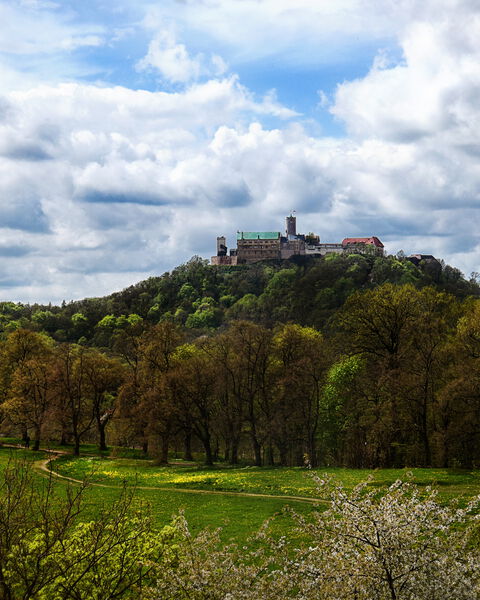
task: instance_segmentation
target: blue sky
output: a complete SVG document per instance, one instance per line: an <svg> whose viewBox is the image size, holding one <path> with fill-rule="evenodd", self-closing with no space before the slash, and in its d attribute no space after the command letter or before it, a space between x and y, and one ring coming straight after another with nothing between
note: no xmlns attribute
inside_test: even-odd
<svg viewBox="0 0 480 600"><path fill-rule="evenodd" d="M50 302L102 295L174 267L196 254L208 257L214 253L216 235L224 234L232 245L236 229L281 230L285 214L296 209L299 231L316 231L323 241L337 241L347 236L378 235L390 251L432 253L466 272L480 271L478 230L479 184L480 5L474 0L181 0L146 1L0 0L0 266L0 300Z"/></svg>

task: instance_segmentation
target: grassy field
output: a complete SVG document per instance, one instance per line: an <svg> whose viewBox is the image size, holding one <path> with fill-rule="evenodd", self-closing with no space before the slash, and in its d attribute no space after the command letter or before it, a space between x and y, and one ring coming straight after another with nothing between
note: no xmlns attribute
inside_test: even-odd
<svg viewBox="0 0 480 600"><path fill-rule="evenodd" d="M216 495L200 493L191 494L176 490L172 487L172 491L136 489L136 504L147 504L159 526L167 524L183 510L192 531L198 531L206 527L222 529L222 539L227 542L232 541L243 543L258 530L265 520L282 511L283 507L288 504L303 514L315 509L311 503L287 502L281 498L252 498L220 494ZM112 504L120 495L119 488L90 486L86 491L82 519L87 520L95 518L101 510ZM36 463L45 459L45 454L41 452L34 452L18 449L0 448L0 471L3 470L11 457L24 458L32 462L32 468L39 486L45 478L35 468ZM273 529L280 534L291 529L292 521L288 515L280 514ZM68 482L58 479L57 484L58 493L61 497L65 492Z"/></svg>
<svg viewBox="0 0 480 600"><path fill-rule="evenodd" d="M58 474L80 480L86 479L92 484L86 492L84 518L93 518L103 508L110 505L119 495L123 483L136 488L136 502L148 504L159 526L167 523L182 510L193 530L222 527L222 539L243 542L260 527L265 520L280 512L286 504L304 515L316 509L313 502L297 500L291 497L317 498L318 494L313 478L306 468L268 468L216 466L209 468L191 463L174 462L169 467L160 467L145 459L133 458L135 452L119 452L126 457L84 456L77 458L66 455L55 460L51 465ZM406 471L411 471L417 484L421 486L432 485L438 488L440 501L446 502L455 497L468 498L480 493L480 471L441 469L380 470L320 469L319 473L332 475L349 488L371 476L373 486L384 487L399 479L406 479ZM32 469L40 485L42 476L37 467L46 456L43 452L0 448L0 471L7 463L9 456L26 457L32 461ZM282 513L275 521L275 531L285 534L291 526L291 518ZM64 493L68 482L59 478L57 486L60 494Z"/></svg>
<svg viewBox="0 0 480 600"><path fill-rule="evenodd" d="M176 462L167 467L155 466L152 461L101 457L95 456L75 458L65 456L54 462L54 469L60 474L77 479L87 479L94 483L120 485L125 482L142 487L156 487L164 489L184 489L204 491L217 491L317 498L318 494L312 474L305 468L232 467L219 465L212 467ZM480 471L444 469L385 469L377 470L357 469L321 468L317 471L320 475L327 474L340 480L348 489L372 476L371 485L381 487L390 485L398 479L405 479L408 473L412 473L415 483L421 486L433 485L439 489L440 498L445 500L460 496L470 497L480 493Z"/></svg>

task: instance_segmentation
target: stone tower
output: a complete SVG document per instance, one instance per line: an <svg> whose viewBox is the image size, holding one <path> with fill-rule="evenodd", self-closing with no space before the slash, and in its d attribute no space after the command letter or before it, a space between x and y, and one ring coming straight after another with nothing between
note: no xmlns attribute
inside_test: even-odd
<svg viewBox="0 0 480 600"><path fill-rule="evenodd" d="M291 235L296 236L296 217L291 214L289 214L291 215L286 217L286 231L287 237Z"/></svg>
<svg viewBox="0 0 480 600"><path fill-rule="evenodd" d="M226 239L224 236L220 236L218 237L217 238L217 256L226 256L227 252Z"/></svg>

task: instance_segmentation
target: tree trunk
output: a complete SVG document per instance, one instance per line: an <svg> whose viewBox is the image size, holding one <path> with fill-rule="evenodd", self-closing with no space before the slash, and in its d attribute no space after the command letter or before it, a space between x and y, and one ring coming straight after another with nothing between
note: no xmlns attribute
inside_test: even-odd
<svg viewBox="0 0 480 600"><path fill-rule="evenodd" d="M97 421L99 436L99 449L100 451L104 451L108 450L108 448L106 444L106 435L105 431L106 427L108 421L103 423L102 423L101 419L98 419Z"/></svg>
<svg viewBox="0 0 480 600"><path fill-rule="evenodd" d="M261 446L256 437L254 433L253 432L251 436L252 442L252 444L254 452L254 462L255 466L262 466L262 461Z"/></svg>
<svg viewBox="0 0 480 600"><path fill-rule="evenodd" d="M213 465L213 458L211 446L210 439L211 438L207 437L203 440L203 443L205 451L205 463L208 467Z"/></svg>
<svg viewBox="0 0 480 600"><path fill-rule="evenodd" d="M162 435L161 444L161 448L160 463L163 464L167 465L168 463L169 440L169 435L170 434L166 433Z"/></svg>
<svg viewBox="0 0 480 600"><path fill-rule="evenodd" d="M219 445L219 441L217 437L216 436L215 440L213 452L213 460L214 462L218 462L219 458L219 452L220 450Z"/></svg>
<svg viewBox="0 0 480 600"><path fill-rule="evenodd" d="M184 443L184 460L189 461L193 461L194 459L192 453L191 445L192 439L192 435L191 430L187 429L185 432Z"/></svg>
<svg viewBox="0 0 480 600"><path fill-rule="evenodd" d="M287 445L283 440L280 444L277 440L276 445L279 452L279 457L280 465L283 466L288 466L288 452Z"/></svg>
<svg viewBox="0 0 480 600"><path fill-rule="evenodd" d="M267 449L266 464L269 466L274 466L274 451L273 446L271 442L268 443Z"/></svg>
<svg viewBox="0 0 480 600"><path fill-rule="evenodd" d="M39 450L40 446L40 440L41 436L40 427L38 426L36 427L35 428L35 437L34 441L33 450Z"/></svg>
<svg viewBox="0 0 480 600"><path fill-rule="evenodd" d="M429 385L427 380L424 387L424 394L422 406L421 432L423 444L425 467L431 467L431 452L428 433L428 403Z"/></svg>
<svg viewBox="0 0 480 600"><path fill-rule="evenodd" d="M227 464L230 460L230 451L231 447L230 442L229 440L225 440L224 459L224 460Z"/></svg>
<svg viewBox="0 0 480 600"><path fill-rule="evenodd" d="M233 465L237 465L238 463L238 445L239 445L237 440L232 440L231 449L230 460L230 464Z"/></svg>
<svg viewBox="0 0 480 600"><path fill-rule="evenodd" d="M66 446L67 444L67 436L66 432L65 427L62 426L62 429L61 436L59 444L62 446Z"/></svg>
<svg viewBox="0 0 480 600"><path fill-rule="evenodd" d="M309 435L308 444L308 456L307 458L311 467L314 468L318 466L317 455L315 435L313 434L314 435Z"/></svg>

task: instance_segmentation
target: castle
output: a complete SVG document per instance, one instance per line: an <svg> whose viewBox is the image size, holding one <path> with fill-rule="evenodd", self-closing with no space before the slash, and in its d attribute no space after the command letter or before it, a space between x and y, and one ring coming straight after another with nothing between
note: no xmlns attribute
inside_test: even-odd
<svg viewBox="0 0 480 600"><path fill-rule="evenodd" d="M226 240L224 236L217 237L217 255L211 258L211 265L233 265L248 264L267 259L288 259L294 256L324 256L331 253L342 254L373 254L377 256L384 256L384 246L378 237L374 236L366 238L346 238L340 243L320 243L320 237L312 233L306 234L296 234L296 217L291 214L286 217L286 230L284 235L277 231L255 232L237 232L237 248L227 252Z"/></svg>

